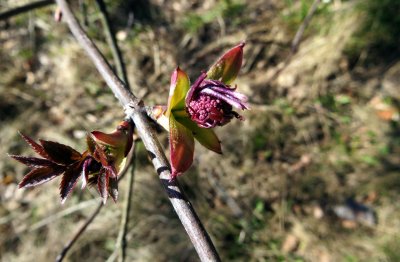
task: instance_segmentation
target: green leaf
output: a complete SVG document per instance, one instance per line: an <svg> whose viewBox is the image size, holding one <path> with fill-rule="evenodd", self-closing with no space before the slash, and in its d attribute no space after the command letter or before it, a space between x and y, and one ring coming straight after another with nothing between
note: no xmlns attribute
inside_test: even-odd
<svg viewBox="0 0 400 262"><path fill-rule="evenodd" d="M198 125L189 118L182 117L180 118L176 117L177 121L179 122L191 131L195 139L202 145L206 148L210 150L219 154L222 154L221 144L218 138L212 129L208 129L199 127Z"/></svg>
<svg viewBox="0 0 400 262"><path fill-rule="evenodd" d="M213 64L207 73L207 77L210 79L218 80L225 83L225 84L229 84L234 81L238 74L242 65L243 55L243 48L245 44L244 41L238 45L234 47L221 56L214 65Z"/></svg>
<svg viewBox="0 0 400 262"><path fill-rule="evenodd" d="M171 114L169 120L169 127L170 141L169 139L170 147L170 157L172 173L172 179L178 175L184 172L189 169L193 161L194 149L194 139L191 131L189 130L174 118L173 114Z"/></svg>
<svg viewBox="0 0 400 262"><path fill-rule="evenodd" d="M181 110L185 108L185 98L188 91L190 87L190 81L186 73L183 71L178 67L173 73L171 77L171 81L169 97L168 106L166 113L167 118L169 116L171 111L177 110Z"/></svg>

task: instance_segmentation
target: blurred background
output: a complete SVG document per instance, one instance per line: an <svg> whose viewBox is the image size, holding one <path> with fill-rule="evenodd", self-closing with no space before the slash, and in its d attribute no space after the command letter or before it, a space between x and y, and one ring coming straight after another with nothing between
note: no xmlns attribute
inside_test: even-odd
<svg viewBox="0 0 400 262"><path fill-rule="evenodd" d="M215 129L222 141L224 156L217 155L197 145L194 166L179 180L214 242L224 261L400 261L400 157L399 117L400 99L400 0L334 0L328 1L296 0L207 0L203 1L163 0L106 1L112 24L122 50L133 92L144 99L146 105L167 104L170 74L178 64L193 80L225 51L245 39L244 65L236 83L239 91L250 97L251 111L244 112L246 121L234 121L228 126ZM29 169L8 157L7 153L14 154L35 155L18 135L18 129L35 139L40 138L62 142L80 150L84 149L86 131L96 130L111 131L124 116L120 106L64 23L54 22L55 5L53 4L0 21L0 261L53 261L65 244L96 208L99 201L95 188L82 191L77 187L63 206L59 203L59 178L33 189L18 190L16 186ZM139 143L128 234L127 261L199 261L196 253L175 214L141 143ZM104 261L112 254L118 233L127 181L120 181L120 202L109 201L82 237L75 243L67 257L67 261ZM112 63L112 54L106 42L99 12L95 1L81 1L72 6L80 21L104 54ZM28 2L22 1L0 0L0 13ZM167 133L159 131L159 139L168 151ZM305 28L299 43L292 47L296 33Z"/></svg>

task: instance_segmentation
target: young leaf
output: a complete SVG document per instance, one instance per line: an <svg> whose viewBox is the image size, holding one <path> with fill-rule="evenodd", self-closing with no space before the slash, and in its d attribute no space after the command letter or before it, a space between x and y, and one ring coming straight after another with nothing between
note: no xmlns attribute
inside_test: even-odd
<svg viewBox="0 0 400 262"><path fill-rule="evenodd" d="M28 143L35 152L44 158L48 159L49 157L47 153L45 151L43 147L34 141L34 140L20 132L19 131L20 136Z"/></svg>
<svg viewBox="0 0 400 262"><path fill-rule="evenodd" d="M152 118L154 120L167 131L169 131L169 119L165 114L167 110L167 107L158 105L156 106L151 107L151 111L149 112L148 113L151 119Z"/></svg>
<svg viewBox="0 0 400 262"><path fill-rule="evenodd" d="M190 87L190 81L186 73L183 71L178 67L173 73L171 77L170 91L169 94L168 108L166 114L167 118L170 115L171 111L176 110L181 110L185 108L185 98L188 91Z"/></svg>
<svg viewBox="0 0 400 262"><path fill-rule="evenodd" d="M65 165L71 164L81 159L81 154L71 147L66 145L51 141L41 140L39 140L45 151L51 160L52 160L57 163Z"/></svg>
<svg viewBox="0 0 400 262"><path fill-rule="evenodd" d="M94 160L92 159L94 158L86 158L83 163L81 172L82 180L82 184L81 189L84 189L86 186L88 182L89 178L89 167Z"/></svg>
<svg viewBox="0 0 400 262"><path fill-rule="evenodd" d="M212 129L208 129L199 127L195 122L188 118L177 118L178 123L179 122L192 132L193 135L196 140L202 145L206 148L219 154L222 154L221 143L216 135Z"/></svg>
<svg viewBox="0 0 400 262"><path fill-rule="evenodd" d="M57 166L55 163L49 160L40 158L32 157L28 157L17 155L8 155L12 158L20 162L21 163L33 168Z"/></svg>
<svg viewBox="0 0 400 262"><path fill-rule="evenodd" d="M115 165L110 165L108 166L102 166L106 169L108 177L116 178L118 174L117 169L116 171L116 167L113 166Z"/></svg>
<svg viewBox="0 0 400 262"><path fill-rule="evenodd" d="M126 141L124 143L125 150L124 153L124 157L127 156L130 151L133 144L133 125L131 121L129 120L124 120L117 126L117 130L124 136Z"/></svg>
<svg viewBox="0 0 400 262"><path fill-rule="evenodd" d="M207 75L209 79L219 80L225 84L229 84L234 81L234 80L238 74L240 69L242 65L243 53L243 48L246 44L243 42L229 50L218 59L216 63L208 70Z"/></svg>
<svg viewBox="0 0 400 262"><path fill-rule="evenodd" d="M88 133L86 137L87 147L88 145L88 152L91 154L89 155L94 155L95 149L95 142L90 133Z"/></svg>
<svg viewBox="0 0 400 262"><path fill-rule="evenodd" d="M107 157L103 149L95 140L91 133L87 135L87 141L89 154L98 162L100 162L102 166L107 166L109 165Z"/></svg>
<svg viewBox="0 0 400 262"><path fill-rule="evenodd" d="M60 189L61 203L63 204L69 194L75 186L79 177L80 177L81 173L80 168L79 170L80 165L79 162L78 164L72 165L64 174L60 185Z"/></svg>
<svg viewBox="0 0 400 262"><path fill-rule="evenodd" d="M91 134L95 141L99 144L105 145L117 148L118 147L124 147L124 150L127 140L127 136L120 131L116 131L110 134L104 133L100 131L92 131Z"/></svg>
<svg viewBox="0 0 400 262"><path fill-rule="evenodd" d="M186 171L191 165L193 161L194 147L194 139L192 134L190 130L189 130L173 118L175 117L171 113L169 121L169 131L170 137L169 141L170 145L170 158L172 171L172 175L171 179L173 179L178 175Z"/></svg>
<svg viewBox="0 0 400 262"><path fill-rule="evenodd" d="M18 187L21 188L26 188L36 186L42 184L51 180L57 176L62 174L64 170L60 169L55 170L49 167L44 167L42 168L36 168L32 170L26 175L24 176L23 180L19 183Z"/></svg>
<svg viewBox="0 0 400 262"><path fill-rule="evenodd" d="M114 202L117 202L118 196L118 179L115 177L110 177L109 179L109 183L108 188L109 194L112 198Z"/></svg>
<svg viewBox="0 0 400 262"><path fill-rule="evenodd" d="M108 178L105 172L103 172L99 175L98 182L98 188L101 198L102 196L103 204L107 203L106 202L108 197Z"/></svg>

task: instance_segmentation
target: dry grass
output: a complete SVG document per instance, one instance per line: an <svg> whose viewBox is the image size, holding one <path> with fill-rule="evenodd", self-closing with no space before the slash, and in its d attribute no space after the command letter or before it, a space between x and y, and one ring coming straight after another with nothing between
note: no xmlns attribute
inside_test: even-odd
<svg viewBox="0 0 400 262"><path fill-rule="evenodd" d="M189 4L185 1L155 1L151 2L148 19L140 19L125 38L124 12L115 5L115 16L130 79L135 85L134 92L140 96L146 95L145 104L163 104L167 100L169 75L178 63L193 79L225 49L243 39L247 39L244 70L237 81L239 89L250 97L253 109L245 114L246 120L216 130L223 144L224 156L217 156L197 145L194 166L180 180L224 259L232 261L398 261L399 225L397 217L400 213L398 159L399 148L396 98L388 95L382 84L386 70L399 59L388 62L383 59L367 66L360 61L354 64L345 54L348 44L362 23L364 16L352 1L324 6L314 19L299 50L285 65L284 61L289 56L294 17L302 6L272 1L255 1L236 6L240 12L212 0L199 4ZM53 261L64 244L95 208L93 190L81 192L77 188L64 206L59 205L58 180L31 190L19 190L15 187L27 170L7 157L5 153L32 154L17 135L18 129L33 137L56 140L81 149L84 132L93 129L111 130L124 115L115 99L65 27L52 21L52 7L10 20L8 27L1 23L0 76L0 233L0 256L3 261ZM196 261L197 257L176 217L149 163L144 147L140 144L133 206L129 231L128 261ZM70 261L104 261L112 254L117 235L122 205L109 202L66 258ZM376 210L378 224L371 227L340 220L332 214L332 208L350 198L366 204ZM110 55L99 27L95 8L89 6L88 29L106 55ZM56 215L70 208L78 209L65 216ZM160 139L167 148L166 133L160 133ZM283 68L277 78L271 81L271 75ZM47 221L43 227L34 227L43 220ZM79 210L80 203L87 203L86 207ZM184 16L191 11L197 16ZM127 189L122 181L121 190Z"/></svg>

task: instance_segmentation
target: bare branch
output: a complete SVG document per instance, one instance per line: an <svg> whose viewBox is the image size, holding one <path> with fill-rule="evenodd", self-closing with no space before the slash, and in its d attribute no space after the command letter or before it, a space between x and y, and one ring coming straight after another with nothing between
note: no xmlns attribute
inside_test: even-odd
<svg viewBox="0 0 400 262"><path fill-rule="evenodd" d="M93 221L97 216L101 210L104 205L101 201L100 203L92 214L87 220L74 235L72 239L66 244L56 259L56 262L62 262L65 257L67 253L70 249L72 246L78 239L87 228Z"/></svg>
<svg viewBox="0 0 400 262"><path fill-rule="evenodd" d="M125 261L125 257L126 253L125 251L127 242L126 237L128 226L129 217L131 206L131 201L133 189L133 185L135 169L135 152L133 152L133 157L131 165L131 172L129 173L128 180L128 189L127 189L124 201L124 205L119 233L118 236L116 246L118 249L119 257L118 261L121 262Z"/></svg>
<svg viewBox="0 0 400 262"><path fill-rule="evenodd" d="M144 103L138 99L114 73L102 54L83 30L77 21L70 9L68 3L64 0L56 0L61 9L71 31L77 40L86 52L95 65L97 69L125 110L128 116L132 119L143 142L149 154L155 169L158 174L160 179L177 214L195 248L199 256L202 261L220 261L218 254L212 242L192 206L183 194L177 181L170 181L171 173L169 163L158 140L154 131L151 127L145 113Z"/></svg>
<svg viewBox="0 0 400 262"><path fill-rule="evenodd" d="M22 13L30 11L37 8L44 7L51 4L54 4L54 0L40 0L42 1L32 2L25 5L8 10L4 11L5 12L0 12L0 20L4 20L10 18L10 17L18 15Z"/></svg>
<svg viewBox="0 0 400 262"><path fill-rule="evenodd" d="M318 6L319 5L321 1L319 0L314 0L314 1L307 14L302 23L298 29L294 38L292 42L291 48L293 53L296 53L298 49L298 47L300 43L306 27L307 27L316 11Z"/></svg>
<svg viewBox="0 0 400 262"><path fill-rule="evenodd" d="M117 43L117 40L113 31L111 27L111 22L110 24L109 16L107 11L106 6L103 0L96 0L96 2L99 8L104 29L107 41L111 49L118 76L121 78L128 88L130 88L130 86L127 75L125 64L119 47Z"/></svg>
<svg viewBox="0 0 400 262"><path fill-rule="evenodd" d="M266 82L271 82L277 78L280 74L289 64L292 58L297 52L303 35L306 28L309 24L312 18L317 10L318 5L320 4L321 0L314 0L314 1L302 23L299 27L291 44L291 51L282 64L272 75Z"/></svg>
<svg viewBox="0 0 400 262"><path fill-rule="evenodd" d="M31 232L41 228L57 220L76 212L89 207L93 205L97 202L98 199L92 199L87 201L86 201L70 207L50 216L49 216L42 220L34 224L29 228L29 232Z"/></svg>

